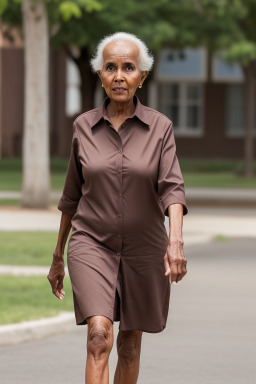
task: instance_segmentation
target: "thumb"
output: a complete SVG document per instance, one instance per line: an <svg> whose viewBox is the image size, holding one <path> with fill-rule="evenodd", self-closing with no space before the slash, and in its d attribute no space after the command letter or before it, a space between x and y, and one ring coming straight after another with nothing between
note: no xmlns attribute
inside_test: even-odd
<svg viewBox="0 0 256 384"><path fill-rule="evenodd" d="M170 266L168 261L167 254L165 254L164 260L165 272L165 276L167 276L170 272Z"/></svg>

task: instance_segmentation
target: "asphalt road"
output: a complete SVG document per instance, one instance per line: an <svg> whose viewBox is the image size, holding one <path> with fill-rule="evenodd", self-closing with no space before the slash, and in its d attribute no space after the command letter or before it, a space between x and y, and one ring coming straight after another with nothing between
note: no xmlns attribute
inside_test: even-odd
<svg viewBox="0 0 256 384"><path fill-rule="evenodd" d="M166 329L160 333L155 334L143 333L140 372L137 384L256 384L256 326L256 239L231 239L226 241L185 246L185 252L188 262L188 274L176 287L172 286L169 315ZM28 342L13 346L0 347L0 384L84 384L87 326L76 327L75 332L45 338L39 341ZM119 322L114 325L115 339L109 362L110 368L110 382L112 384L117 357L115 345Z"/></svg>

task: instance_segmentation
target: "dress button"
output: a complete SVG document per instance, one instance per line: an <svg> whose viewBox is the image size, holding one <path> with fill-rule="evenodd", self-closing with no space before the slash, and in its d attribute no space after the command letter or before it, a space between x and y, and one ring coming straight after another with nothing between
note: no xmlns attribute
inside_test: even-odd
<svg viewBox="0 0 256 384"><path fill-rule="evenodd" d="M120 197L123 195L121 193L117 193L117 196Z"/></svg>
<svg viewBox="0 0 256 384"><path fill-rule="evenodd" d="M121 153L124 151L120 150L117 152Z"/></svg>
<svg viewBox="0 0 256 384"><path fill-rule="evenodd" d="M118 213L118 217L121 218L122 217L121 213Z"/></svg>
<svg viewBox="0 0 256 384"><path fill-rule="evenodd" d="M118 173L121 173L123 171L120 169L118 169Z"/></svg>
<svg viewBox="0 0 256 384"><path fill-rule="evenodd" d="M119 252L117 252L116 255L120 256L122 254Z"/></svg>

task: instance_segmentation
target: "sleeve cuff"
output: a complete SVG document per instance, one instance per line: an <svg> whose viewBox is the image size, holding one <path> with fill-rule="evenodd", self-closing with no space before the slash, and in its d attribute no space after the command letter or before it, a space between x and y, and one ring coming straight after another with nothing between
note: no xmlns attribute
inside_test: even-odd
<svg viewBox="0 0 256 384"><path fill-rule="evenodd" d="M60 200L59 201L57 208L64 213L68 214L72 216L76 213L77 207L79 202L73 201L69 199L64 195L62 195Z"/></svg>
<svg viewBox="0 0 256 384"><path fill-rule="evenodd" d="M169 213L168 209L169 205L177 203L179 203L183 205L183 216L184 216L188 213L188 209L185 198L184 197L178 198L176 194L175 198L171 196L166 196L168 197L162 198L160 196L160 200L162 204L164 213L165 216L169 217Z"/></svg>

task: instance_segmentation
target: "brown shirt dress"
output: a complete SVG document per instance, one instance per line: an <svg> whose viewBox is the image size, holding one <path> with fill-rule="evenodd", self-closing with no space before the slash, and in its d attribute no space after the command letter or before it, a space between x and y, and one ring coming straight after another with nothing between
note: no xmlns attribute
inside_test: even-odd
<svg viewBox="0 0 256 384"><path fill-rule="evenodd" d="M116 131L106 115L106 107L110 100L107 96L99 107L83 113L77 117L73 124L73 135L70 158L62 196L58 204L58 209L63 212L72 215L72 233L68 244L67 255L68 270L72 286L76 324L81 325L87 324L86 317L94 315L104 315L112 321L120 321L119 330L139 330L151 333L161 332L165 328L168 314L171 286L169 282L169 276L165 276L164 257L168 242L168 237L164 223L170 203L183 203L183 216L188 213L185 196L184 183L177 156L172 122L169 118L157 111L142 104L136 94L133 99L135 104L135 111Z"/></svg>

